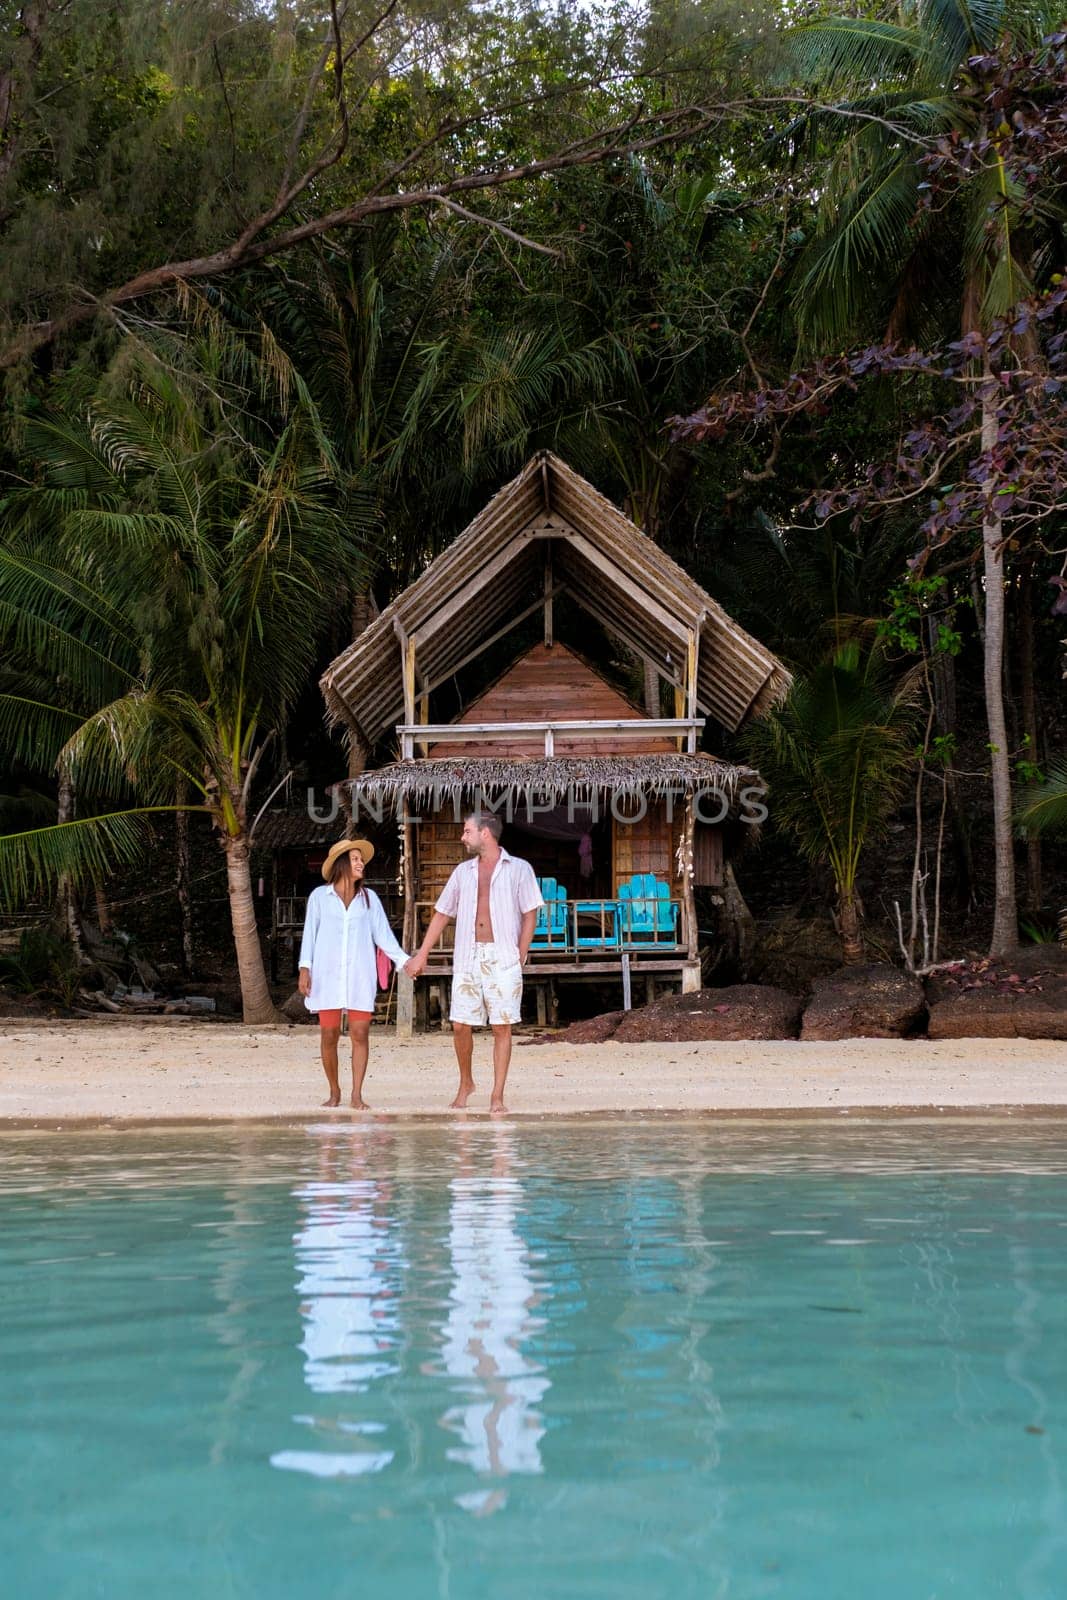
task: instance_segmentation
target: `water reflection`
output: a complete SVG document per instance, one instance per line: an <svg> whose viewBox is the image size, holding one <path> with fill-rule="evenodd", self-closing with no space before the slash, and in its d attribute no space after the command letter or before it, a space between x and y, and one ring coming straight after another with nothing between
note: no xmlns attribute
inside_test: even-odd
<svg viewBox="0 0 1067 1600"><path fill-rule="evenodd" d="M362 1395L400 1371L397 1354L402 1335L399 1307L405 1261L400 1229L394 1205L392 1134L383 1129L321 1137L318 1147L319 1175L293 1191L305 1215L294 1241L303 1332L299 1347L304 1357L304 1382L314 1395ZM339 1452L278 1451L272 1464L325 1477L354 1476L380 1472L396 1458L393 1450ZM367 1435L386 1431L384 1422L343 1420L333 1424L339 1431ZM294 1419L314 1428L321 1427L320 1418L302 1416Z"/></svg>
<svg viewBox="0 0 1067 1600"><path fill-rule="evenodd" d="M449 1182L450 1208L447 1246L452 1278L448 1314L442 1331L441 1363L460 1399L446 1410L441 1423L459 1442L447 1450L448 1459L465 1464L481 1476L499 1481L511 1474L538 1474L543 1471L540 1443L545 1431L538 1406L550 1386L540 1366L523 1353L523 1344L545 1325L535 1311L539 1298L518 1220L523 1208L523 1190L514 1170L514 1134L506 1125L495 1125L487 1165L476 1163L470 1130L460 1128L455 1176ZM506 1501L499 1484L456 1497L462 1507L482 1516L499 1509Z"/></svg>

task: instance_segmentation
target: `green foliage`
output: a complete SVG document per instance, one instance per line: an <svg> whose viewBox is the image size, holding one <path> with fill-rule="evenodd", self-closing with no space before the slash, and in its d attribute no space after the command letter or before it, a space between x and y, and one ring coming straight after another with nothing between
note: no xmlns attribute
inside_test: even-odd
<svg viewBox="0 0 1067 1600"><path fill-rule="evenodd" d="M980 92L964 68L968 57L991 51L1010 33L1019 43L1041 37L1043 17L1027 0L919 0L900 12L900 21L856 15L827 15L801 22L777 43L779 71L800 76L823 104L803 113L787 134L790 149L803 153L818 174L815 230L797 263L794 287L803 333L808 345L825 347L857 334L927 337L946 320L955 327L964 286L986 324L1025 297L1031 285L1023 252L1010 243L1020 197L1007 179L982 170L952 203L924 211L920 205L925 176L919 162L932 137L970 134L981 114ZM991 208L1000 205L997 239L990 235Z"/></svg>
<svg viewBox="0 0 1067 1600"><path fill-rule="evenodd" d="M889 680L882 651L851 640L838 648L808 676L795 682L787 698L747 731L744 748L769 783L772 824L792 836L808 860L831 865L839 894L852 894L863 849L882 835L901 796L913 759L913 734L916 720L915 685L911 678L895 685Z"/></svg>
<svg viewBox="0 0 1067 1600"><path fill-rule="evenodd" d="M73 1003L79 980L76 958L69 942L46 928L29 928L22 932L16 952L0 955L0 983L26 996L51 996L59 999L68 1007Z"/></svg>
<svg viewBox="0 0 1067 1600"><path fill-rule="evenodd" d="M1026 796L1017 813L1017 823L1023 834L1041 836L1058 836L1067 832L1067 761L1061 757L1050 764L1048 773Z"/></svg>
<svg viewBox="0 0 1067 1600"><path fill-rule="evenodd" d="M16 903L65 875L101 877L115 861L131 861L144 847L147 818L172 800L177 782L185 781L225 837L243 832L249 783L267 737L282 724L315 663L317 644L362 564L363 528L339 515L336 468L310 396L264 330L242 341L209 316L196 337L127 349L95 400L76 416L37 415L26 431L35 480L10 495L5 508L8 536L0 551L0 627L10 691L0 696L0 729L12 754L45 770L55 764L72 780L84 804L78 820L0 839L0 893ZM52 677L52 700L26 690ZM110 809L120 795L139 803Z"/></svg>
<svg viewBox="0 0 1067 1600"><path fill-rule="evenodd" d="M917 654L923 650L925 642L932 654L958 655L962 647L962 636L954 624L956 606L961 602L951 592L945 575L920 576L912 573L889 590L889 613L880 621L879 630L882 637L906 653ZM932 636L923 626L932 613L934 626Z"/></svg>

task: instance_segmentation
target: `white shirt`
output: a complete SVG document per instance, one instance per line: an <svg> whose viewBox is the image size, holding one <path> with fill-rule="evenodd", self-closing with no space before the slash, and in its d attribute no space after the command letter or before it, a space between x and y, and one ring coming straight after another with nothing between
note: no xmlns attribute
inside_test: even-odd
<svg viewBox="0 0 1067 1600"><path fill-rule="evenodd" d="M304 1002L311 1012L335 1009L374 1011L377 991L376 948L382 949L397 966L403 966L409 958L395 938L380 901L374 891L356 892L347 909L332 885L324 884L309 895L298 964L311 970L311 992Z"/></svg>
<svg viewBox="0 0 1067 1600"><path fill-rule="evenodd" d="M514 964L519 960L518 943L523 915L541 907L544 903L533 868L528 862L501 849L490 883L489 898L494 941L503 965ZM435 910L455 919L453 974L458 976L472 969L474 958L479 859L476 855L455 868L436 903Z"/></svg>

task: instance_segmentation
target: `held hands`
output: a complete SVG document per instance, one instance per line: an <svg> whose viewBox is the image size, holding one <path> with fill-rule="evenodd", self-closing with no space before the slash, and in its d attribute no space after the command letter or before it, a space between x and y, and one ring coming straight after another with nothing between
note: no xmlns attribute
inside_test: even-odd
<svg viewBox="0 0 1067 1600"><path fill-rule="evenodd" d="M406 963L403 969L406 975L413 979L417 977L425 970L427 963L427 957L421 952L416 952Z"/></svg>
<svg viewBox="0 0 1067 1600"><path fill-rule="evenodd" d="M311 991L311 969L306 967L300 967L298 983L298 990L301 996L307 997Z"/></svg>

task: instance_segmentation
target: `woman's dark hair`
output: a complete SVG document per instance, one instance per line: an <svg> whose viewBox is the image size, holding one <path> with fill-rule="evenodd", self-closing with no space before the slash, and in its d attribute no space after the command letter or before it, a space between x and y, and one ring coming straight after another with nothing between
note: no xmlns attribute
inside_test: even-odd
<svg viewBox="0 0 1067 1600"><path fill-rule="evenodd" d="M331 886L335 885L340 878L351 875L351 862L353 852L347 851L340 855L334 863L330 875L329 882ZM367 903L367 886L365 880L360 880L356 891Z"/></svg>

